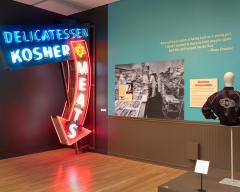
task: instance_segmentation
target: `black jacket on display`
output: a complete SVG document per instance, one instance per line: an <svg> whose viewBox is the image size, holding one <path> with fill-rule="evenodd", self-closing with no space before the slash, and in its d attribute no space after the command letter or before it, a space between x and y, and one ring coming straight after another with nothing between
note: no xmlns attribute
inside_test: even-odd
<svg viewBox="0 0 240 192"><path fill-rule="evenodd" d="M223 87L225 88L220 91L215 93L208 98L206 102L202 108L202 112L206 119L215 119L218 117L222 125L235 126L240 124L240 92L236 91L235 91L233 87Z"/></svg>

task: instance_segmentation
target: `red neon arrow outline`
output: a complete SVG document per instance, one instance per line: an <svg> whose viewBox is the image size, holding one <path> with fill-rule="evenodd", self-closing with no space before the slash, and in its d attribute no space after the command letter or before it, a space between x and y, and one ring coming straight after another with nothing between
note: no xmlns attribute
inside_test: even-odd
<svg viewBox="0 0 240 192"><path fill-rule="evenodd" d="M90 99L91 87L91 69L89 53L87 44L85 40L80 40L76 41L70 41L70 44L72 56L74 60L74 73L75 71L74 77L75 81L74 86L74 94L73 99L70 104L70 110L71 111L67 112L67 102L65 102L64 111L63 109L62 117L56 116L58 117L51 117L53 123L58 136L60 141L62 144L71 145L79 140L83 138L87 135L91 133L91 131L83 127L88 109ZM73 139L68 138L66 131L68 131L66 129L73 118L73 113L76 102L78 95L78 88L79 84L78 79L77 62L79 61L74 50L74 44L82 44L86 51L84 59L87 60L88 64L88 73L86 76L87 80L87 84L85 98L85 106L83 111L80 117L77 121L77 125L82 128L80 129L82 130L78 131L78 135ZM69 70L70 70L68 66L68 74L70 74ZM68 88L70 83L70 81L69 80L68 83ZM63 116L68 116L64 118Z"/></svg>

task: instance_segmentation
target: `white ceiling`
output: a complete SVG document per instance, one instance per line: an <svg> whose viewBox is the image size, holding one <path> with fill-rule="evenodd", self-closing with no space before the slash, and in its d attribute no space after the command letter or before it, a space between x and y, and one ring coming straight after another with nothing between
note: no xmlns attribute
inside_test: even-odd
<svg viewBox="0 0 240 192"><path fill-rule="evenodd" d="M87 10L115 2L119 1L121 0L14 0L14 1L30 5L40 8L50 11L60 14L68 16L69 15Z"/></svg>

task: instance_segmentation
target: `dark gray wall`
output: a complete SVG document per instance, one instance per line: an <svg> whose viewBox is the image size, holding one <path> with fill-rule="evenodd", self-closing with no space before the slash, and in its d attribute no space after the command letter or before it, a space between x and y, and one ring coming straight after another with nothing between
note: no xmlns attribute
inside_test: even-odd
<svg viewBox="0 0 240 192"><path fill-rule="evenodd" d="M0 71L0 154L0 158L4 158L13 156L53 149L61 147L50 118L51 115L56 115L61 114L63 106L65 100L60 68L57 64L49 64L29 68L10 71ZM12 1L0 1L0 25L27 24L57 23L63 16Z"/></svg>
<svg viewBox="0 0 240 192"><path fill-rule="evenodd" d="M108 81L107 75L108 49L108 10L107 6L103 6L98 8L72 15L71 17L82 23L89 23L95 26L96 32L96 72L95 79L96 85L95 83L96 91L96 152L106 153L107 151L107 112L101 112L101 108L107 109L107 79Z"/></svg>
<svg viewBox="0 0 240 192"><path fill-rule="evenodd" d="M154 162L167 164L175 166L190 168L194 167L194 161L189 159L189 153L192 153L188 146L195 143L200 143L201 158L210 161L210 166L216 168L221 168L225 169L230 168L230 128L213 123L188 122L186 121L174 121L155 119L137 119L118 117L113 117L113 116L108 119L109 130L108 139L109 146L107 151L111 154L118 155L150 161ZM234 149L235 155L234 157L236 170L240 170L240 127L234 127Z"/></svg>
<svg viewBox="0 0 240 192"><path fill-rule="evenodd" d="M50 118L51 115L58 115L62 113L65 100L64 91L61 74L60 66L56 64L50 64L12 71L0 71L0 128L1 132L0 137L0 158L15 156L63 147L59 143L59 142ZM107 153L107 121L105 112L100 112L100 108L107 108L107 5L99 8L73 15L69 17L75 19L80 23L90 23L96 26L96 106L96 150L103 153ZM62 19L66 17L37 8L12 1L1 1L0 12L0 25L29 24L46 24L59 23ZM94 118L92 101L88 115L87 125L92 127Z"/></svg>
<svg viewBox="0 0 240 192"><path fill-rule="evenodd" d="M16 2L9 0L2 0L0 4L0 24L3 25L24 24L41 24L52 23L56 23L61 19L64 17L64 16L41 9L31 6Z"/></svg>

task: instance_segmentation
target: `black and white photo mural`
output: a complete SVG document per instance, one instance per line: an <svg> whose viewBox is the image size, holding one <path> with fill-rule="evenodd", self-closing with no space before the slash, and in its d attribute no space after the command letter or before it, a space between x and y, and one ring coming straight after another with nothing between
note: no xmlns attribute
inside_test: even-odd
<svg viewBox="0 0 240 192"><path fill-rule="evenodd" d="M184 119L184 59L177 59L175 60L170 60L154 62L145 62L133 64L123 64L115 66L115 115L120 116L132 117L151 118L174 119Z"/></svg>

